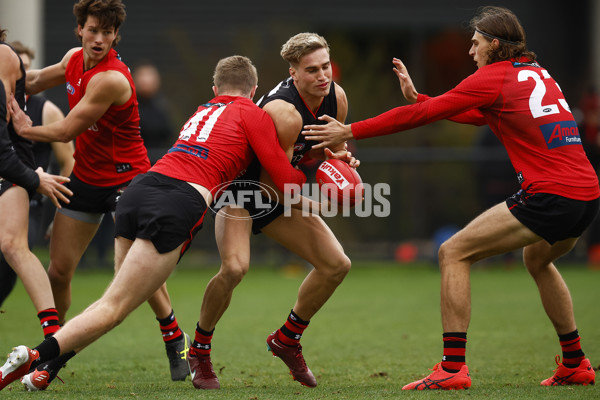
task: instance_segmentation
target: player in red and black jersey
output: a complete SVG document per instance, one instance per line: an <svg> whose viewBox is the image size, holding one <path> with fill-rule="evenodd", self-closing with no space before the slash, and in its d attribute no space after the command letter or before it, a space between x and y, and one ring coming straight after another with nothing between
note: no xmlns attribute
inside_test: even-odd
<svg viewBox="0 0 600 400"><path fill-rule="evenodd" d="M210 363L211 342L215 326L227 308L235 288L249 269L250 261L250 232L263 233L304 259L314 267L301 284L296 302L282 327L266 338L271 351L285 362L295 379L304 385L311 387L317 386L316 379L303 358L300 339L310 320L326 302L349 271L351 264L340 243L321 217L315 215L305 216L299 208L290 210L291 216L284 216L283 204L253 197L247 201L234 207L227 205L216 214L215 233L222 262L220 270L207 285L203 301L201 315L191 353ZM295 167L305 156L324 160L324 150L311 151L312 142L306 141L300 133L304 124L319 122L318 117L327 114L335 115L339 121L344 122L348 109L347 98L342 88L333 82L329 46L324 38L314 33L301 33L292 37L282 46L281 55L289 64L290 77L280 83L257 103L274 121L280 143ZM254 162L243 175L230 186L234 194L245 187L258 187L254 182L274 186L259 162ZM212 369L204 369L196 380L198 389L210 389L219 387L218 379ZM345 150L343 143L337 156L358 165ZM273 207L267 212L260 212L266 207Z"/></svg>
<svg viewBox="0 0 600 400"><path fill-rule="evenodd" d="M257 89L257 72L248 57L232 56L219 61L214 74L214 98L201 106L182 128L178 140L165 156L155 164L149 172L136 177L119 200L116 211L116 225L115 264L119 271L100 299L82 313L70 320L54 335L32 350L24 346L18 346L9 357L9 361L0 368L0 388L24 375L23 381L28 386L34 382L37 386L47 383L48 373L42 366L60 355L84 348L116 326L163 285L201 226L206 211L216 195L218 186L235 178L257 156L279 190L285 191L285 183L300 185L305 181L304 174L293 168L279 145L273 120L250 100ZM204 364L196 357L189 358L193 378L199 376ZM39 364L33 372L26 374L32 365Z"/></svg>
<svg viewBox="0 0 600 400"><path fill-rule="evenodd" d="M323 141L318 147L354 138L361 139L395 133L442 119L478 125L488 124L506 148L521 187L518 193L483 213L442 245L439 252L441 276L441 305L444 346L444 358L428 378L406 385L404 389L460 389L469 387L471 382L465 362L466 333L470 318L470 268L473 263L484 258L522 248L525 265L537 284L543 305L558 335L563 353L563 360L552 377L542 381L542 385L592 384L596 376L582 350L573 312L572 300L566 285L553 262L570 251L597 214L600 192L597 177L584 152L576 123L558 85L545 68L537 63L535 54L527 50L524 31L517 18L510 10L497 7L485 7L472 21L473 34L470 52L479 69L445 94L432 98L417 93L403 63L397 59L392 60L405 97L416 104L396 108L376 117L345 126L327 116L328 125L305 126L306 138Z"/></svg>
<svg viewBox="0 0 600 400"><path fill-rule="evenodd" d="M13 124L14 118L9 112L9 103L12 95L16 108L23 108L25 104L25 85L26 73L23 64L16 51L4 41L6 37L5 31L0 28L0 216L2 220L0 227L0 249L9 265L21 279L38 314L45 335L50 335L58 329L58 319L52 296L51 287L46 273L38 258L28 248L28 220L30 199L36 191L49 197L55 205L59 206L59 200L69 202L66 196L73 193L61 183L67 182L68 178L48 174L40 168L35 169L30 141L19 137L15 132ZM2 275L2 280L11 278Z"/></svg>
<svg viewBox="0 0 600 400"><path fill-rule="evenodd" d="M75 163L69 186L74 194L69 205L65 204L55 215L50 243L51 260L48 270L60 323L64 323L71 303L71 281L78 264L97 230L105 213L113 213L118 199L133 178L149 169L150 164L139 128L139 115L135 87L128 66L122 61L114 48L120 40L119 29L126 17L125 8L121 0L81 0L74 5L73 11L77 21L76 35L83 47L70 49L59 63L28 72L26 83L27 92L33 94L55 86L65 84L71 110L64 120L49 125L29 127L26 120L17 129L21 136L36 141L75 141ZM182 357L189 347L189 338L179 327L171 306L166 284L149 301L161 328L173 380L184 380L190 370Z"/></svg>

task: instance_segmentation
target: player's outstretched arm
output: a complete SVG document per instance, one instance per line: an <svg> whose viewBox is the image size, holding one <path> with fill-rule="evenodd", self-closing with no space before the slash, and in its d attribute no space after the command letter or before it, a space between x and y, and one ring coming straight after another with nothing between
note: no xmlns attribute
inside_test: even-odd
<svg viewBox="0 0 600 400"><path fill-rule="evenodd" d="M430 98L428 95L419 94L414 85L406 67L401 60L394 57L392 61L395 67L393 69L399 80L402 92L405 98L409 103L413 104L419 101L424 101ZM461 114L449 118L450 121L466 124L471 124L479 126L487 124L482 113L477 109L473 109Z"/></svg>
<svg viewBox="0 0 600 400"><path fill-rule="evenodd" d="M73 141L65 142L57 142L51 142L51 147L55 157L60 167L60 171L59 174L63 176L68 176L71 174L74 164L74 146ZM47 125L57 121L63 120L65 117L60 108L50 101L48 99L44 104L42 112L42 125Z"/></svg>

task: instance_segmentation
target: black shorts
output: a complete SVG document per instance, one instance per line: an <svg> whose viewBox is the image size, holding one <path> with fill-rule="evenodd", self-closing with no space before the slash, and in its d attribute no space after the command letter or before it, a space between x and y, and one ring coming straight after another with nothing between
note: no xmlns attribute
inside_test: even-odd
<svg viewBox="0 0 600 400"><path fill-rule="evenodd" d="M102 214L115 211L117 201L131 181L126 182L120 185L103 187L88 184L79 180L74 174L70 174L70 182L65 184L73 193L68 204L61 202L61 206L66 209L88 213Z"/></svg>
<svg viewBox="0 0 600 400"><path fill-rule="evenodd" d="M284 214L284 208L282 204L272 201L267 202L273 210L267 214L252 218L252 232L255 234L260 234L263 228L275 220L275 219ZM251 215L255 215L252 210L256 209L253 205L249 205Z"/></svg>
<svg viewBox="0 0 600 400"><path fill-rule="evenodd" d="M235 205L246 209L252 219L252 232L255 234L260 234L262 229L284 213L284 208L282 204L276 201L272 200L260 195L260 191L254 191L258 188L258 184L251 180L234 180L220 195L216 202L211 205L211 210L214 216L226 205ZM249 190L253 192L251 195L237 195L241 191L247 191ZM255 199L260 196L259 202Z"/></svg>
<svg viewBox="0 0 600 400"><path fill-rule="evenodd" d="M16 184L1 178L0 179L0 196L4 194L7 190L15 186L20 186ZM38 191L28 191L26 188L30 201L33 197L37 192Z"/></svg>
<svg viewBox="0 0 600 400"><path fill-rule="evenodd" d="M525 226L551 244L566 239L579 237L592 222L599 210L600 199L589 201L576 200L557 195L544 193L538 193L532 194L521 190L506 200L506 204L513 215Z"/></svg>
<svg viewBox="0 0 600 400"><path fill-rule="evenodd" d="M120 236L133 241L137 238L146 239L151 241L159 253L167 253L175 249L183 243L181 255L186 251L196 233L201 229L203 220L207 207L204 197L193 187L186 182L153 172L149 172L135 177L119 200L116 210L115 237Z"/></svg>

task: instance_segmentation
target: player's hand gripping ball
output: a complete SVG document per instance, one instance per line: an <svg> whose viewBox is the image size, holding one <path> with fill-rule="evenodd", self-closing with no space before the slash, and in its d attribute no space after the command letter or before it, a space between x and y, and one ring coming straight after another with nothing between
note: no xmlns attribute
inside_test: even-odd
<svg viewBox="0 0 600 400"><path fill-rule="evenodd" d="M345 207L352 207L361 202L364 195L364 187L361 178L354 168L350 167L348 163L337 159L330 159L321 163L316 173L316 179L322 193L328 198L331 203L336 203Z"/></svg>

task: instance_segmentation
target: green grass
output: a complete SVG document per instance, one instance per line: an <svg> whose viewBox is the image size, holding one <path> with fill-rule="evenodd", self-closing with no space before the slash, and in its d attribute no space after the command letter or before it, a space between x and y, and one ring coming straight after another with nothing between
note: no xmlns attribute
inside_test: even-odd
<svg viewBox="0 0 600 400"><path fill-rule="evenodd" d="M149 307L145 305L132 313L124 323L90 346L70 362L60 375L66 384L55 382L45 393L27 394L17 382L2 391L1 398L8 399L35 396L40 399L104 399L125 398L158 399L390 399L474 398L480 399L585 399L600 398L599 386L540 388L539 382L553 373L555 354L561 354L558 340L541 306L534 283L520 265L508 270L500 267L476 268L472 274L473 309L467 355L474 386L468 391L412 393L400 391L403 385L426 374L441 357L441 328L439 312L439 274L436 267L429 265L400 266L381 263L356 265L328 303L313 319L302 340L305 356L320 385L313 389L304 388L290 378L283 363L268 353L264 342L267 335L282 324L295 300L298 287L306 271L265 268L252 268L235 293L229 309L217 327L213 341L213 362L222 387L219 391L202 392L194 389L190 382L171 382L158 326ZM595 366L600 365L600 272L574 266L564 266L560 269L572 292L584 350ZM190 267L196 260L191 255L168 281L169 289L180 325L193 336L205 285L216 271L216 267L196 269ZM0 316L0 352L7 353L16 344L37 345L41 339L41 331L32 305L20 283L2 308ZM73 284L73 305L70 315L74 315L100 296L111 277L110 270L83 270L77 272Z"/></svg>

